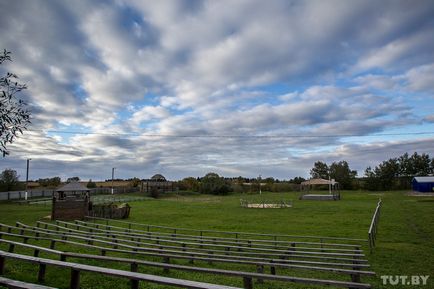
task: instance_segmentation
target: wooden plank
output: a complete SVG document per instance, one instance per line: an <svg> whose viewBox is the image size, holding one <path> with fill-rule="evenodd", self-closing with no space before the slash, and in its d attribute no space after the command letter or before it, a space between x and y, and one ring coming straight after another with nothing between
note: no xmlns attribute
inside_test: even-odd
<svg viewBox="0 0 434 289"><path fill-rule="evenodd" d="M25 282L20 281L7 278L3 277L0 276L0 285L5 286L8 288L19 289L57 289L54 287L50 287L42 285Z"/></svg>

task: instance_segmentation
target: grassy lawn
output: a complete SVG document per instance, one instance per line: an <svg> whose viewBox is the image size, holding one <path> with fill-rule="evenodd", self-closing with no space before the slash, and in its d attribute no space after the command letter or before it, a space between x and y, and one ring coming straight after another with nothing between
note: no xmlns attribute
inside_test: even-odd
<svg viewBox="0 0 434 289"><path fill-rule="evenodd" d="M261 196L257 195L232 195L228 196L190 195L170 195L158 200L143 200L130 202L132 209L129 221L148 224L187 228L297 235L312 235L357 238L367 239L367 233L372 215L379 197L383 198L383 204L376 249L370 255L366 241L363 245L372 270L378 273L376 277L362 277L362 281L371 283L376 288L434 288L434 197L416 197L406 196L404 192L387 192L379 194L364 192L342 192L343 199L339 201L298 201L298 193L265 193ZM0 223L13 224L18 220L31 225L38 220L50 214L50 207L41 205L20 205L9 203L0 203ZM93 274L83 274L81 282L83 288L128 288L128 284L125 280L104 277ZM382 285L381 275L431 275L426 286L392 285ZM253 209L241 208L239 202L240 198L255 200L265 199L270 200L293 200L293 207L285 209ZM242 283L240 279L219 276L203 275L171 270L166 276L183 278L201 281L222 283L241 287ZM10 262L6 267L6 276L35 282L38 268ZM68 287L69 272L48 267L47 272L47 283L51 286ZM255 284L255 288L321 288L287 283L274 283L266 282L262 284ZM141 268L141 272L163 275L161 269ZM234 265L216 264L210 267L246 270ZM157 285L142 284L142 288L165 288ZM297 276L309 277L309 272L297 271ZM110 267L128 269L126 265L114 264ZM59 249L79 251L66 246L59 246ZM278 273L292 275L291 270L283 270ZM89 264L99 264L91 261L75 260ZM0 249L7 250L7 246L1 245ZM32 253L22 249L17 252ZM326 278L331 276L325 274L320 276ZM341 280L348 280L347 275ZM188 263L179 261L180 265Z"/></svg>

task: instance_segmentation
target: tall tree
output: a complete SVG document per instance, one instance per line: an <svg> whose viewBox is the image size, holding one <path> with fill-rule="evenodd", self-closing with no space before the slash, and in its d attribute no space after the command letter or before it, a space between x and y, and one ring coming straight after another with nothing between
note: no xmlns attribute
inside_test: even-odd
<svg viewBox="0 0 434 289"><path fill-rule="evenodd" d="M19 133L23 134L23 130L30 124L30 113L27 109L27 105L22 100L17 98L16 94L27 88L26 85L18 83L18 76L8 71L5 76L0 77L0 152L4 157L9 154L6 145L12 143ZM0 53L0 65L5 61L12 61L9 51L4 50L2 55Z"/></svg>
<svg viewBox="0 0 434 289"><path fill-rule="evenodd" d="M207 194L224 195L229 193L230 189L229 185L226 182L224 178L215 173L208 173L208 174L204 176L201 180L200 192L203 193Z"/></svg>
<svg viewBox="0 0 434 289"><path fill-rule="evenodd" d="M327 164L323 162L319 161L318 161L314 163L314 167L311 169L310 174L312 177L313 178L319 178L328 179L329 177L329 169Z"/></svg>
<svg viewBox="0 0 434 289"><path fill-rule="evenodd" d="M353 187L353 181L354 181L357 174L357 171L353 170L351 170L347 161L343 160L344 161L334 162L330 165L329 171L330 169L330 176L331 178L336 180L341 186L341 188L346 189L352 189Z"/></svg>
<svg viewBox="0 0 434 289"><path fill-rule="evenodd" d="M11 169L6 169L1 173L0 177L0 181L2 184L5 190L10 191L14 189L18 184L18 182L19 176L18 176L16 171Z"/></svg>

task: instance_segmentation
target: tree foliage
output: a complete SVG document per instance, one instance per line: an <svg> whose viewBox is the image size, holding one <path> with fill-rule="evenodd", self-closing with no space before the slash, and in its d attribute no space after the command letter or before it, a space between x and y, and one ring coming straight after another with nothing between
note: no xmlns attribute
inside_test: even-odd
<svg viewBox="0 0 434 289"><path fill-rule="evenodd" d="M310 174L312 178L319 178L328 179L329 177L329 169L327 164L323 162L319 161L318 161L314 163L314 167L311 169Z"/></svg>
<svg viewBox="0 0 434 289"><path fill-rule="evenodd" d="M96 183L91 180L93 179L89 179L88 183L87 183L86 187L90 189L92 188L96 188L97 187Z"/></svg>
<svg viewBox="0 0 434 289"><path fill-rule="evenodd" d="M335 179L339 183L341 188L344 189L352 189L353 187L353 183L356 177L357 173L357 171L353 170L351 170L347 161L343 160L344 161L334 162L332 163L329 168L330 176L331 179Z"/></svg>
<svg viewBox="0 0 434 289"><path fill-rule="evenodd" d="M196 178L192 177L186 177L179 182L179 186L181 190L191 191L194 192L198 192L200 189L200 184L198 180Z"/></svg>
<svg viewBox="0 0 434 289"><path fill-rule="evenodd" d="M224 195L228 194L230 191L230 187L226 182L224 178L215 173L208 173L208 174L204 176L201 180L200 192L203 193L207 194Z"/></svg>
<svg viewBox="0 0 434 289"><path fill-rule="evenodd" d="M61 178L59 177L55 177L51 178L41 178L37 180L40 186L47 187L56 187L60 185L61 183Z"/></svg>
<svg viewBox="0 0 434 289"><path fill-rule="evenodd" d="M18 183L19 176L18 176L16 171L11 169L5 169L0 175L0 182L3 189L7 191L11 191L15 188L16 188L19 182Z"/></svg>
<svg viewBox="0 0 434 289"><path fill-rule="evenodd" d="M411 183L411 179L416 176L426 176L434 173L434 159L431 159L429 155L424 153L421 155L416 152L410 156L406 153L396 158L390 158L388 161L384 161L374 168L368 167L365 171L366 180L365 181L365 188L369 190L381 190L404 189L408 189Z"/></svg>
<svg viewBox="0 0 434 289"><path fill-rule="evenodd" d="M23 130L30 124L30 113L27 109L26 103L16 97L16 94L27 88L26 85L18 83L18 76L8 71L5 76L0 77L0 151L4 157L9 154L6 146L14 141L18 134L23 134ZM0 65L5 61L12 61L9 51L4 50L2 55L0 55Z"/></svg>
<svg viewBox="0 0 434 289"><path fill-rule="evenodd" d="M76 176L74 177L72 177L68 178L66 182L68 183L72 182L76 182L80 181L80 178Z"/></svg>
<svg viewBox="0 0 434 289"><path fill-rule="evenodd" d="M315 162L313 167L310 172L312 178L335 179L340 185L341 189L352 189L357 173L355 170L351 170L347 161L343 160L338 162L333 162L330 166L323 162L319 161Z"/></svg>

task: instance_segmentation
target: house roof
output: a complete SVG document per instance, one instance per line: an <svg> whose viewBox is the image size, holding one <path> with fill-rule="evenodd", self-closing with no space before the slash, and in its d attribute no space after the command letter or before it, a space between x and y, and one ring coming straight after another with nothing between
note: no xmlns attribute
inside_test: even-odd
<svg viewBox="0 0 434 289"><path fill-rule="evenodd" d="M75 181L73 181L62 186L55 191L58 192L73 192L86 191L90 191L87 187L80 183Z"/></svg>
<svg viewBox="0 0 434 289"><path fill-rule="evenodd" d="M316 179L312 179L302 182L301 185L329 185L329 184L333 185L337 183L339 183L333 180L329 180L331 181L324 179L318 178Z"/></svg>
<svg viewBox="0 0 434 289"><path fill-rule="evenodd" d="M425 177L414 177L415 180L420 183L429 183L434 182L434 176L427 176Z"/></svg>
<svg viewBox="0 0 434 289"><path fill-rule="evenodd" d="M163 175L159 174L155 174L155 175L151 177L151 180L158 181L166 181L166 179Z"/></svg>

